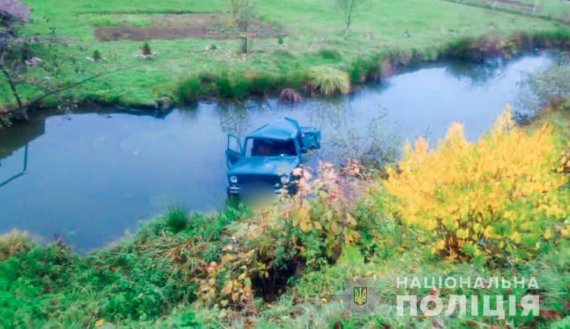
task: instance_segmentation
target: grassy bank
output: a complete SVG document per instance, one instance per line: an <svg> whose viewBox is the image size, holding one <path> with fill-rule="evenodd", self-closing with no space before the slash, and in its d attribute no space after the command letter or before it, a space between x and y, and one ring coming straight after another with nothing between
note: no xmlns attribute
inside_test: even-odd
<svg viewBox="0 0 570 329"><path fill-rule="evenodd" d="M570 23L570 16L565 12L567 4L562 1L557 0L549 1L519 0L449 0L447 1L459 2L463 4L481 7L496 10L500 10L525 16L539 17L547 19L554 19L566 23Z"/></svg>
<svg viewBox="0 0 570 329"><path fill-rule="evenodd" d="M318 81L313 71L320 66L332 67L348 73L352 85L390 73L394 66L415 62L435 60L445 55L494 55L498 52L508 54L528 46L547 46L568 47L569 27L563 23L438 0L415 1L411 0L370 2L356 17L349 40L343 40L342 18L336 13L332 1L323 0L303 1L263 1L256 4L259 24L269 30L264 37L253 40L251 54L238 55L238 40L226 37L225 1L172 1L167 3L115 1L111 2L63 1L56 6L46 1L26 0L33 10L33 22L24 28L24 34L47 36L52 26L57 37L68 45L64 51L76 58L83 69L94 72L117 72L88 83L70 93L76 101L90 100L102 103L152 105L157 98L167 96L178 102L190 102L202 97L240 98L252 93L279 92L284 88L320 91L312 82ZM155 56L151 59L136 58L144 41L122 40L124 30L141 28L159 38L148 41ZM195 30L192 22L206 18L212 27L206 34ZM172 29L191 34L182 39L166 40L163 33ZM107 31L111 37L117 32L117 41L102 42L96 31ZM4 105L14 102L3 85L0 89ZM86 59L98 50L104 59L96 63ZM61 79L73 82L77 74L71 70ZM32 92L23 87L22 92L30 99Z"/></svg>
<svg viewBox="0 0 570 329"><path fill-rule="evenodd" d="M557 124L545 126L538 120L524 130L513 126L508 113L500 117L489 133L476 143L466 143L460 126L453 125L440 145L428 152L423 139L406 148L402 159L385 180L371 175L362 179L362 169L354 166L340 170L323 164L315 181L304 181L298 195L254 211L232 208L211 215L189 214L175 208L146 225L133 237L108 250L98 251L84 258L76 256L62 242L39 248L18 232L0 238L0 322L3 327L102 327L213 328L228 327L251 328L413 328L436 327L459 328L519 327L534 328L567 328L569 321L568 301L570 297L570 198L569 187L570 161L565 138L570 117L567 112L545 112ZM535 316L479 317L474 316L428 317L397 316L395 297L402 294L425 295L436 294L447 302L451 295L540 295L541 312ZM540 288L439 289L395 287L400 276L506 277L535 277ZM351 280L357 277L366 280L372 309L361 314L352 313L344 308L352 303Z"/></svg>

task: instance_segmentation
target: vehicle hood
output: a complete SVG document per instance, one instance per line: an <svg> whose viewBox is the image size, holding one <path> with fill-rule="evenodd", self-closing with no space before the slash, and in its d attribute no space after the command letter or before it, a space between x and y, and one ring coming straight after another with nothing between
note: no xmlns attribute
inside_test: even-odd
<svg viewBox="0 0 570 329"><path fill-rule="evenodd" d="M278 176L290 174L295 168L299 166L300 162L298 157L252 157L244 158L239 161L228 170L228 175L276 175Z"/></svg>

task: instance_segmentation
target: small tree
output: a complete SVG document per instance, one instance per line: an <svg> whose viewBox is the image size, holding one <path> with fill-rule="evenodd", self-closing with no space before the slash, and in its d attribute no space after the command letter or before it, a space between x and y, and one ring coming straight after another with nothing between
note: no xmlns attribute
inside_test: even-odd
<svg viewBox="0 0 570 329"><path fill-rule="evenodd" d="M102 56L99 50L95 50L93 53L93 61L98 62L102 60Z"/></svg>
<svg viewBox="0 0 570 329"><path fill-rule="evenodd" d="M248 43L250 26L254 16L254 0L228 0L229 4L228 15L230 19L232 24L239 34L239 38L241 39L240 53L247 53L249 50L249 45Z"/></svg>
<svg viewBox="0 0 570 329"><path fill-rule="evenodd" d="M354 18L354 14L356 10L364 4L370 0L334 0L336 8L339 13L343 18L345 26L344 35L344 39L347 40L350 33L350 29Z"/></svg>
<svg viewBox="0 0 570 329"><path fill-rule="evenodd" d="M152 50L148 42L144 42L143 46L141 47L141 51L143 56L151 56L153 54L152 51Z"/></svg>

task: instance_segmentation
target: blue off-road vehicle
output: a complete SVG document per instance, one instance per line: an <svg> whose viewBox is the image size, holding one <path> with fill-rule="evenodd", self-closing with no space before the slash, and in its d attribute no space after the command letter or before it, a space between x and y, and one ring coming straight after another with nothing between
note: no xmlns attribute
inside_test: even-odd
<svg viewBox="0 0 570 329"><path fill-rule="evenodd" d="M317 129L310 127L301 127L295 119L283 118L271 124L265 125L248 134L242 144L239 138L234 135L228 134L226 157L228 169L227 175L229 184L228 195L239 196L246 192L272 189L277 192L290 189L294 184L295 178L292 174L294 170L307 160L306 154L311 150L316 150L320 148L321 134Z"/></svg>

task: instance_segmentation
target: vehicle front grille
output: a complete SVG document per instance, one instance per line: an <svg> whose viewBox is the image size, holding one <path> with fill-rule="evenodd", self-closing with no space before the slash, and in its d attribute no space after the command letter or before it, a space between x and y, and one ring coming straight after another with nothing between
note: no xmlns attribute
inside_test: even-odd
<svg viewBox="0 0 570 329"><path fill-rule="evenodd" d="M273 186L281 181L279 176L271 175L239 175L237 176L238 180L238 184L241 185L250 185L265 184Z"/></svg>

